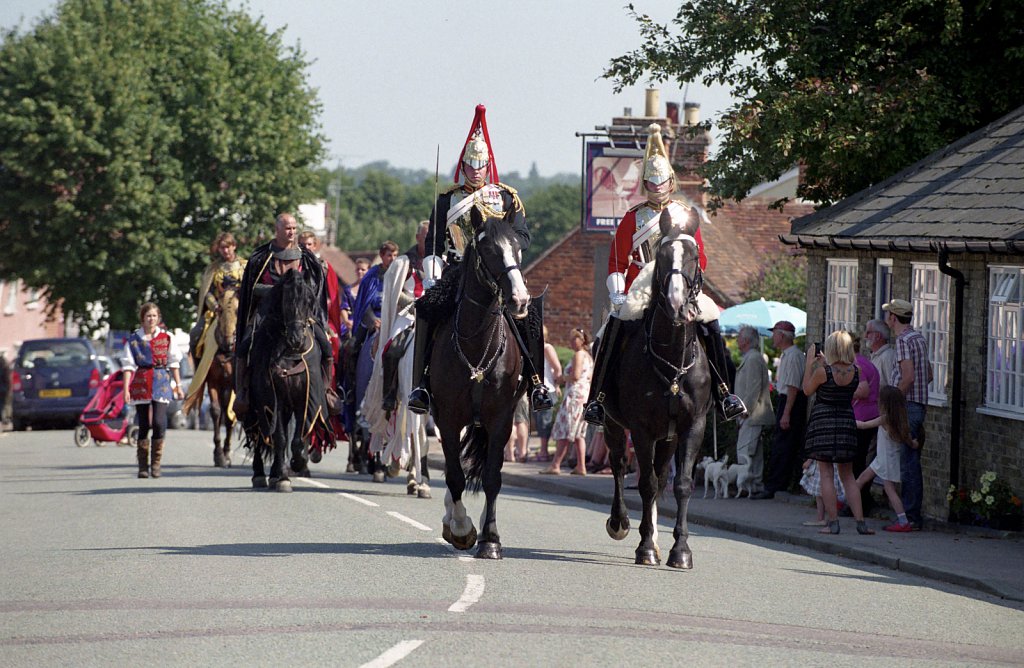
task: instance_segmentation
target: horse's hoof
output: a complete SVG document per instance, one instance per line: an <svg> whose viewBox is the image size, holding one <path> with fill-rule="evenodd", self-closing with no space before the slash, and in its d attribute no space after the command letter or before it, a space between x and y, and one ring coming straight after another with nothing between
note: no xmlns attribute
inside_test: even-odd
<svg viewBox="0 0 1024 668"><path fill-rule="evenodd" d="M615 540L623 540L629 534L630 528L627 520L621 523L617 531L613 526L613 518L609 517L606 521L606 531L611 538Z"/></svg>
<svg viewBox="0 0 1024 668"><path fill-rule="evenodd" d="M352 473L356 472L356 468L352 463L348 463L345 472L348 473Z"/></svg>
<svg viewBox="0 0 1024 668"><path fill-rule="evenodd" d="M379 469L374 472L372 477L372 481L376 483L381 483L385 482L385 473Z"/></svg>
<svg viewBox="0 0 1024 668"><path fill-rule="evenodd" d="M450 525L446 523L443 523L442 530L442 537L448 544L453 544L453 537L450 529Z"/></svg>
<svg viewBox="0 0 1024 668"><path fill-rule="evenodd" d="M407 482L407 495L415 495L417 492L417 488L418 486L414 479Z"/></svg>
<svg viewBox="0 0 1024 668"><path fill-rule="evenodd" d="M475 558L480 559L485 559L498 560L502 559L502 552L500 543L494 542L480 542Z"/></svg>
<svg viewBox="0 0 1024 668"><path fill-rule="evenodd" d="M636 555L635 564L642 565L660 565L660 559L657 555L654 549L637 548Z"/></svg>
<svg viewBox="0 0 1024 668"><path fill-rule="evenodd" d="M231 466L231 460L228 456L224 456L224 461L223 468L230 468Z"/></svg>
<svg viewBox="0 0 1024 668"><path fill-rule="evenodd" d="M215 449L213 454L215 467L221 468L225 467L223 452L219 449Z"/></svg>
<svg viewBox="0 0 1024 668"><path fill-rule="evenodd" d="M677 551L674 550L670 552L669 560L665 563L669 567L679 569L684 569L688 570L693 568L692 557L692 553L689 551Z"/></svg>
<svg viewBox="0 0 1024 668"><path fill-rule="evenodd" d="M309 453L309 458L312 463L317 464L322 461L322 451L318 448L313 448Z"/></svg>
<svg viewBox="0 0 1024 668"><path fill-rule="evenodd" d="M458 550L469 550L476 544L477 536L477 532L474 526L466 536L457 536L452 534L450 543Z"/></svg>
<svg viewBox="0 0 1024 668"><path fill-rule="evenodd" d="M396 460L393 460L389 465L387 469L387 475L390 477L398 477L401 471L400 463Z"/></svg>
<svg viewBox="0 0 1024 668"><path fill-rule="evenodd" d="M417 497L423 499L431 499L432 497L430 487L424 484L418 486L417 491Z"/></svg>
<svg viewBox="0 0 1024 668"><path fill-rule="evenodd" d="M277 482L275 486L275 491L285 493L289 493L293 491L292 485L289 479L282 479Z"/></svg>
<svg viewBox="0 0 1024 668"><path fill-rule="evenodd" d="M253 476L252 481L252 487L255 489L263 489L268 487L268 482L266 477Z"/></svg>

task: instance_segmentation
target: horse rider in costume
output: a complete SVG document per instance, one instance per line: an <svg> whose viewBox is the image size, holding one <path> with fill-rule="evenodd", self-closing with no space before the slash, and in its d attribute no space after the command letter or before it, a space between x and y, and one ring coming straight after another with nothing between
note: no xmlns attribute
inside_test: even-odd
<svg viewBox="0 0 1024 668"><path fill-rule="evenodd" d="M446 299L439 295L450 294L450 300L455 300L455 290L434 283L455 280L449 277L458 274L449 270L461 262L467 239L473 234L470 212L474 207L486 218L508 218L523 251L529 247L531 237L527 227L524 209L515 189L499 181L486 123L484 105L478 106L455 173L455 185L439 195L430 216L428 233L424 241L425 252L430 253L422 261L423 281L428 293L423 299ZM531 407L535 411L549 410L553 404L541 377L544 362L543 351L542 313L540 299L531 300L532 315L515 321L516 337L524 357L524 375L529 379ZM430 404L428 363L436 324L418 314L416 326L413 374L414 388L409 397L409 409L418 414L426 414ZM440 256L439 248L443 239L447 263ZM528 323L531 318L537 322Z"/></svg>
<svg viewBox="0 0 1024 668"><path fill-rule="evenodd" d="M650 290L643 290L645 280L649 287L660 233L659 220L663 210L668 210L675 224L681 227L697 241L701 271L706 270L707 260L700 232L701 220L709 222L701 208L670 198L676 187L676 177L662 139L660 126L652 123L644 157L643 185L647 200L629 210L618 225L610 251L607 284L612 307L603 335L599 341L594 373L584 417L589 424L603 425L605 419L603 383L620 347L624 304L636 294L644 309L650 301ZM718 307L701 293L698 303L701 315L698 331L709 362L716 393L726 420L732 420L747 413L743 402L730 392L726 379L726 353L717 318ZM636 287L641 289L629 291L644 268L649 267ZM642 309L630 309L631 315L641 313Z"/></svg>
<svg viewBox="0 0 1024 668"><path fill-rule="evenodd" d="M186 414L201 401L201 393L207 372L217 351L213 335L216 330L223 297L228 290L239 291L246 262L236 256L237 244L232 233L224 231L218 234L210 247L211 262L204 271L200 282L197 323L190 331L190 341L189 352L195 366L195 373L186 394L187 398L184 408Z"/></svg>
<svg viewBox="0 0 1024 668"><path fill-rule="evenodd" d="M307 248L298 246L295 239L297 224L294 215L283 213L276 217L274 239L256 248L250 256L244 271L239 298L239 320L236 333L235 370L235 413L244 418L249 410L250 366L249 355L252 349L254 335L267 314L269 303L265 298L274 286L278 284L289 270L294 269L311 278L314 291L317 296L316 315L312 329L321 352L322 370L324 380L331 378L332 350L327 331L327 293L323 268L319 258Z"/></svg>

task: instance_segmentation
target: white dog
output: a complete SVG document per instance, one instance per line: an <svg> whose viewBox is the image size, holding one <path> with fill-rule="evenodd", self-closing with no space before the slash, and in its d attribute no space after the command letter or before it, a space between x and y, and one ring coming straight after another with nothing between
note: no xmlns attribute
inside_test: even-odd
<svg viewBox="0 0 1024 668"><path fill-rule="evenodd" d="M728 455L725 455L720 461L713 461L705 467L705 499L707 495L709 481L714 487L714 499L719 498L720 493L725 498L729 498L728 487Z"/></svg>
<svg viewBox="0 0 1024 668"><path fill-rule="evenodd" d="M754 491L753 486L753 478L750 471L749 461L744 457L740 462L729 467L729 481L735 485L737 490L736 498L741 497L741 492L746 490L748 499Z"/></svg>

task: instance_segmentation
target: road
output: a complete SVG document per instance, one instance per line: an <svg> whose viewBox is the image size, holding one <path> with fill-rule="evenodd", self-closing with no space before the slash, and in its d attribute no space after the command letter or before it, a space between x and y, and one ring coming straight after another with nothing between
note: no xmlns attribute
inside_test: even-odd
<svg viewBox="0 0 1024 668"><path fill-rule="evenodd" d="M297 479L293 494L250 490L248 466L239 451L230 470L213 469L209 432L171 431L168 438L162 479L137 480L132 450L115 446L75 448L70 431L0 433L0 664L7 666L270 665L380 666L667 665L1024 665L1024 607L980 593L840 558L692 526L693 572L633 565L636 531L620 543L605 534L606 507L506 486L497 507L506 559L493 563L455 552L439 538L444 483L435 479L433 500L410 498L399 480L381 484L344 472L344 445L313 468L314 479ZM469 498L470 511L477 523L483 498ZM661 548L667 553L672 529L662 525Z"/></svg>

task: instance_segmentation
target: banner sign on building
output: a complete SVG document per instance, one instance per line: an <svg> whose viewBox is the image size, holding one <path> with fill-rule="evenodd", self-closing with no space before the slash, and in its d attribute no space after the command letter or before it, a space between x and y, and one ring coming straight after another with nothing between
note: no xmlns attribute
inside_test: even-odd
<svg viewBox="0 0 1024 668"><path fill-rule="evenodd" d="M645 200L642 187L643 149L614 147L609 143L591 142L586 144L586 178L584 231L614 231L618 223L629 209Z"/></svg>

